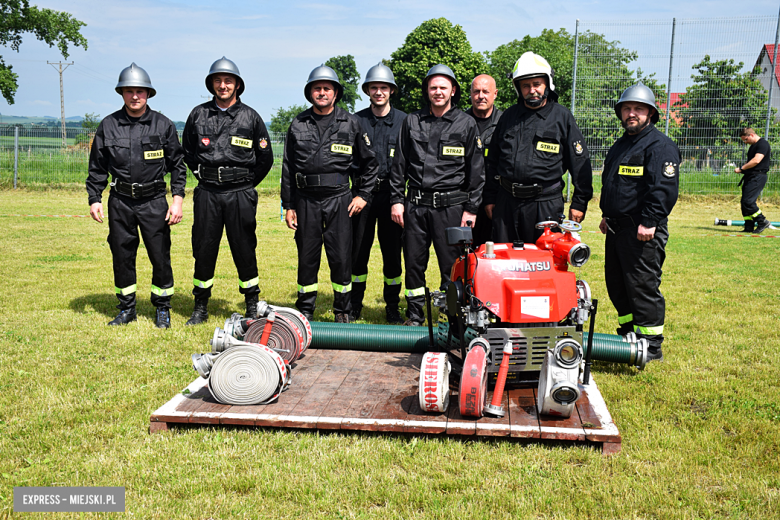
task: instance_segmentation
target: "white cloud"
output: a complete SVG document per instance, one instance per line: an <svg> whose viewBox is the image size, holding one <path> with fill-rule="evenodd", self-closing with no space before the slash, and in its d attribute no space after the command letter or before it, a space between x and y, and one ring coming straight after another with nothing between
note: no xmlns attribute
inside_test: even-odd
<svg viewBox="0 0 780 520"><path fill-rule="evenodd" d="M28 104L36 106L51 106L52 104L51 102L44 100L32 100L34 101L29 101Z"/></svg>

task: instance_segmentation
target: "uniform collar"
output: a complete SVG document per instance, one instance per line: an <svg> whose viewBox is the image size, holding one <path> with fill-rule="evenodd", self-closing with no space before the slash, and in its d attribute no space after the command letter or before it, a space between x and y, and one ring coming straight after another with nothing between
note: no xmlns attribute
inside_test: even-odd
<svg viewBox="0 0 780 520"><path fill-rule="evenodd" d="M242 104L240 97L237 97L236 102L225 110L223 110L217 106L215 97L213 97L210 103L210 110L218 112L223 112L234 118L238 113Z"/></svg>
<svg viewBox="0 0 780 520"><path fill-rule="evenodd" d="M547 102L544 106L538 109L531 109L524 105L524 100L520 99L518 102L518 106L519 106L521 110L521 114L526 112L537 115L541 118L546 120L550 114L553 108L553 106L556 102L551 100L548 96Z"/></svg>
<svg viewBox="0 0 780 520"><path fill-rule="evenodd" d="M348 112L336 105L333 112L328 115L332 115L336 120L347 120L348 116ZM301 113L301 119L305 119L314 120L314 114L313 107L309 107L308 109ZM326 115L322 117L327 117Z"/></svg>
<svg viewBox="0 0 780 520"><path fill-rule="evenodd" d="M451 106L450 110L449 110L440 117L450 122L455 120L457 111L461 111L457 107ZM432 113L430 105L426 105L423 111L423 118L432 118L437 119L435 115Z"/></svg>
<svg viewBox="0 0 780 520"><path fill-rule="evenodd" d="M119 125L127 125L132 124L135 122L130 120L129 116L127 113L126 108L124 105L120 111L120 116L118 119ZM151 114L152 110L147 103L146 110L142 116L138 119L138 123L148 124L151 120Z"/></svg>
<svg viewBox="0 0 780 520"><path fill-rule="evenodd" d="M627 139L633 143L645 137L655 129L654 123L649 123L639 134L631 135L624 131L624 135Z"/></svg>
<svg viewBox="0 0 780 520"><path fill-rule="evenodd" d="M473 111L473 107L470 107L465 113L473 118L477 121L487 121L496 122L500 116L500 110L494 105L491 115L486 118L482 118L476 115Z"/></svg>
<svg viewBox="0 0 780 520"><path fill-rule="evenodd" d="M395 114L395 110L391 106L390 110L387 115L383 117L379 117L374 114L370 107L368 107L369 115L369 121L372 126L375 126L378 122L382 122L388 126L392 126Z"/></svg>

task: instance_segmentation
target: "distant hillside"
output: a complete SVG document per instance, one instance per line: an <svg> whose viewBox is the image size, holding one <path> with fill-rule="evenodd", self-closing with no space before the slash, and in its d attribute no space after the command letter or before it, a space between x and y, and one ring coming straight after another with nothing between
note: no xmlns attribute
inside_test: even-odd
<svg viewBox="0 0 780 520"><path fill-rule="evenodd" d="M0 124L38 124L43 123L48 124L59 121L59 117L45 116L16 116L0 114ZM70 117L66 117L66 123L79 123L83 120L83 116L74 116Z"/></svg>

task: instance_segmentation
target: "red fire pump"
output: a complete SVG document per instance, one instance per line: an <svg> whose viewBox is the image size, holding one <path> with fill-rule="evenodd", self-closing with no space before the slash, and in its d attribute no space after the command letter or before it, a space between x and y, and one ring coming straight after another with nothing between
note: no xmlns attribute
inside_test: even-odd
<svg viewBox="0 0 780 520"><path fill-rule="evenodd" d="M424 356L420 374L419 397L421 409L432 412L445 412L449 403L449 377L460 375L458 397L461 416L481 417L485 413L504 416L501 400L504 384L538 384L537 405L540 413L568 418L581 394L578 385L583 359L583 326L595 309L588 285L567 268L584 266L590 256L590 248L579 240L580 223L561 219L561 223L547 220L536 225L543 233L536 243L484 244L475 251L471 251L471 227L447 228L448 243L462 247L463 252L453 266L451 280L443 292L437 291L432 294L433 304L440 308L439 336L446 334L449 352L429 352ZM493 402L485 403L488 384L495 385Z"/></svg>

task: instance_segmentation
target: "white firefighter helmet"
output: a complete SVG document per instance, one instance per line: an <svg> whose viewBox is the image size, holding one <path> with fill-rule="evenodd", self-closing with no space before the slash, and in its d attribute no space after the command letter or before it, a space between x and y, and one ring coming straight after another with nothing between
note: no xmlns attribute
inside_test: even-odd
<svg viewBox="0 0 780 520"><path fill-rule="evenodd" d="M518 87L519 80L524 79L538 77L547 77L547 87L546 91L549 91L549 97L555 102L558 97L554 91L555 87L553 82L554 72L552 68L545 58L530 51L528 51L521 56L515 64L511 74L511 78L516 92L519 96L521 95Z"/></svg>

